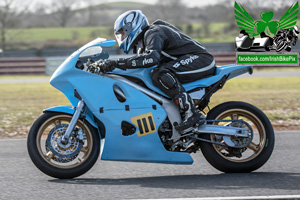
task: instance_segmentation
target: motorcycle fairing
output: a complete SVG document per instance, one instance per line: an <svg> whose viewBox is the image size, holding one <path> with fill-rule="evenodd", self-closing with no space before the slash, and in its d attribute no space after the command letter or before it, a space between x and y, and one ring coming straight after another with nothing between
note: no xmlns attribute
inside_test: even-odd
<svg viewBox="0 0 300 200"><path fill-rule="evenodd" d="M159 127L165 120L167 116L165 111L160 104L135 88L118 81L106 77L94 76L94 74L88 73L78 73L80 74L73 73L70 77L64 79L69 81L69 85L73 85L95 117L99 119L104 124L106 132L105 138L105 142L101 158L104 160L118 160L129 161L152 162L172 163L181 164L192 164L193 160L188 153L175 153L166 150L162 144L157 131ZM123 121L133 124L137 123L139 119L142 123L142 127L136 126L136 131L133 135L127 136L122 135L121 129L121 125ZM138 132L142 132L146 133L152 131L149 125L147 131L142 119L149 120L150 115L153 121L156 131L149 134L138 136ZM113 88L114 84L118 86L126 96L126 102L121 102L119 101L114 93ZM136 119L134 118L149 113L146 117Z"/></svg>
<svg viewBox="0 0 300 200"><path fill-rule="evenodd" d="M68 106L56 106L58 107L54 107L48 108L43 111L44 113L47 112L55 112L64 113L68 114L73 115L75 111L74 107ZM93 119L93 118L89 113L86 117L85 115L85 120L87 120L90 124L96 128L97 128L97 126Z"/></svg>
<svg viewBox="0 0 300 200"><path fill-rule="evenodd" d="M135 88L117 80L105 77L94 76L90 73L83 75L81 72L80 76L75 76L74 73L70 79L70 83L72 83L95 117L99 119L104 124L106 132L105 138L105 142L102 154L101 159L106 160L119 160L128 161L151 162L186 164L192 164L193 160L188 153L176 153L168 151L165 149L158 135L158 128L165 120L167 116L165 111L160 104ZM123 121L134 124L136 128L136 132L132 135L126 136L122 135L121 129L121 125ZM123 92L126 98L125 102L118 101L113 89L115 84ZM153 122L154 129L152 131L149 120ZM139 120L141 125L137 126Z"/></svg>

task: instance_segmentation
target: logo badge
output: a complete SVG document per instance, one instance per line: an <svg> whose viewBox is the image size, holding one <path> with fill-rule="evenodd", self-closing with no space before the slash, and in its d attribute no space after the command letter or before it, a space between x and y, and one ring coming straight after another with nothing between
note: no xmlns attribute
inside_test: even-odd
<svg viewBox="0 0 300 200"><path fill-rule="evenodd" d="M249 35L251 37L257 36L264 32L268 35L272 35L271 34L275 35L279 29L292 29L296 25L299 11L299 6L298 2L292 5L280 19L279 21L273 20L272 21L274 13L272 11L268 12L262 12L260 15L261 20L254 21L253 19L247 12L242 5L235 2L235 16L236 22L240 30L245 30Z"/></svg>
<svg viewBox="0 0 300 200"><path fill-rule="evenodd" d="M294 3L283 15L278 21L273 19L274 13L271 11L260 13L260 20L254 20L241 4L235 2L234 10L236 22L240 30L239 34L235 39L237 55L237 64L260 65L267 65L271 66L280 65L291 65L298 66L298 53L289 53L296 44L298 40L298 35L300 31L299 27L296 25L299 12L299 6L298 2ZM277 53L280 52L280 55Z"/></svg>
<svg viewBox="0 0 300 200"><path fill-rule="evenodd" d="M135 116L131 118L131 122L138 127L139 131L138 130L137 135L138 137L147 135L156 132L156 128L155 123L153 118L153 114L151 112L140 115L136 116Z"/></svg>

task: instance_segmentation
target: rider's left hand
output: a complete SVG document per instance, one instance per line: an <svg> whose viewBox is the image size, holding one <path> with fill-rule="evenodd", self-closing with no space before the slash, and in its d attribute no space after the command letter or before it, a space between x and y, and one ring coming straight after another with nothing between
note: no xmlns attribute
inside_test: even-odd
<svg viewBox="0 0 300 200"><path fill-rule="evenodd" d="M98 68L99 67L101 72L105 73L110 72L114 70L116 65L117 65L117 62L114 60L106 59L108 60L106 60L103 62L98 64Z"/></svg>

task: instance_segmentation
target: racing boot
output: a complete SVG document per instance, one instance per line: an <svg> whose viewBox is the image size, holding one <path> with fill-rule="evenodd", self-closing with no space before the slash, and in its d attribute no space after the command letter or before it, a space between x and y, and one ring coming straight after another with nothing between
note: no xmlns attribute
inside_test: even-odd
<svg viewBox="0 0 300 200"><path fill-rule="evenodd" d="M174 99L176 104L180 107L181 111L183 111L185 112L185 116L183 121L179 124L175 124L175 129L179 131L183 131L193 127L195 125L201 125L205 123L205 115L204 115L201 113L199 111L195 106L190 96L185 92L182 92L177 95L176 95Z"/></svg>

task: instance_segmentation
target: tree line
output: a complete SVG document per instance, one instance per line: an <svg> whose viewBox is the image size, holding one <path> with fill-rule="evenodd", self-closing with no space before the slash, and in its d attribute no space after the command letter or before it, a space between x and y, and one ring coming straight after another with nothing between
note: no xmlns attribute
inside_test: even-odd
<svg viewBox="0 0 300 200"><path fill-rule="evenodd" d="M159 0L156 4L152 5L141 3L131 3L125 2L113 3L109 3L104 0L64 0L54 1L50 4L46 4L41 1L35 5L33 10L31 4L20 5L19 0L3 0L0 4L0 32L1 44L0 48L5 49L9 40L13 40L15 36L8 37L8 30L22 28L47 27L72 27L109 26L113 27L113 23L117 16L127 10L136 9L142 10L149 19L150 23L157 19L162 19L174 24L181 29L185 23L185 32L190 35L197 35L200 31L205 35L211 35L209 25L215 22L223 22L227 24L220 32L225 34L237 28L235 24L233 3L234 5L234 0L220 0L217 4L204 7L196 7L192 8L187 5L181 0ZM250 14L255 13L251 16L259 16L258 11L266 8L262 7L255 7L254 0L243 0L242 3L245 7L248 5L247 10ZM286 0L278 0L278 2L285 5L278 8L276 13L284 13L289 5ZM202 24L201 28L194 26L194 24Z"/></svg>

